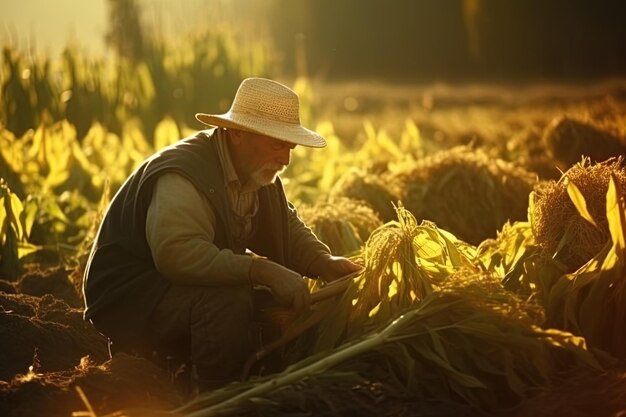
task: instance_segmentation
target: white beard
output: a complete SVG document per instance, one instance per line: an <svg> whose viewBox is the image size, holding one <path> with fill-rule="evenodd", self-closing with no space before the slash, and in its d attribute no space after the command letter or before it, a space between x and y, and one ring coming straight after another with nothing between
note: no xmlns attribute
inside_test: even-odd
<svg viewBox="0 0 626 417"><path fill-rule="evenodd" d="M250 181L256 184L260 187L271 184L275 181L277 177L286 167L282 165L274 163L266 163L258 169L254 171L250 174Z"/></svg>

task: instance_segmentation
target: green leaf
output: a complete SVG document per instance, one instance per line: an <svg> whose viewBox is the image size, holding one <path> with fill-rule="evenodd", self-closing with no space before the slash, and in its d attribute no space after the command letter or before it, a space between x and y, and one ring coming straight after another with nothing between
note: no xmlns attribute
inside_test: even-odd
<svg viewBox="0 0 626 417"><path fill-rule="evenodd" d="M567 184L567 192L570 198L578 212L583 218L592 224L596 227L598 226L593 218L589 212L587 206L586 201L579 188L570 180Z"/></svg>
<svg viewBox="0 0 626 417"><path fill-rule="evenodd" d="M610 178L606 199L607 208L606 206L608 224L613 244L623 252L626 248L626 207L624 207L623 197L620 193L616 185L617 181L613 172Z"/></svg>
<svg viewBox="0 0 626 417"><path fill-rule="evenodd" d="M20 218L23 211L23 206L18 196L9 191L9 199L10 205L7 209L9 217L9 222L13 224L14 229L16 233L16 237L18 240L22 240L24 235L24 230L21 223Z"/></svg>
<svg viewBox="0 0 626 417"><path fill-rule="evenodd" d="M28 198L25 203L23 212L21 214L20 219L23 225L25 238L29 237L38 211L38 205L36 199L32 198Z"/></svg>
<svg viewBox="0 0 626 417"><path fill-rule="evenodd" d="M5 231L8 226L8 222L6 225L5 223L7 219L7 213L4 205L5 193L5 188L0 186L0 246L2 245L5 239Z"/></svg>
<svg viewBox="0 0 626 417"><path fill-rule="evenodd" d="M27 243L21 243L18 245L17 252L18 259L20 259L23 257L35 252L39 251L42 247L35 245L25 242Z"/></svg>

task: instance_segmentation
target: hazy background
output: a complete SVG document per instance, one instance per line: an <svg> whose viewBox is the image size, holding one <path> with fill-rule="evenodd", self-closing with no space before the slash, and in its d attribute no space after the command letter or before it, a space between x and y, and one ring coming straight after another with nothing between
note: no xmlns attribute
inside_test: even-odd
<svg viewBox="0 0 626 417"><path fill-rule="evenodd" d="M106 53L105 35L107 31L110 7L109 0L26 0L14 1L4 0L0 6L0 27L2 31L0 37L4 41L10 41L23 47L36 46L38 50L46 51L53 55L59 55L69 42L77 43L83 52L95 55ZM167 0L143 0L139 2L143 10L143 17L146 22L158 23L158 28L174 35L174 27L180 27L186 22L193 24L198 23L198 11L202 12L202 3L211 3L211 8L229 1Z"/></svg>
<svg viewBox="0 0 626 417"><path fill-rule="evenodd" d="M482 80L555 79L577 80L626 74L626 3L618 0L398 0L387 1L374 0L138 0L144 31L154 30L162 36L173 36L199 26L227 22L237 30L269 34L276 53L274 57L278 70L287 73L307 71L308 75L332 79L371 77L397 81L478 79ZM84 53L102 54L107 51L104 39L108 26L109 6L117 1L106 0L4 1L0 7L1 39L22 46L36 45L37 49L56 54L70 41L78 43Z"/></svg>
<svg viewBox="0 0 626 417"><path fill-rule="evenodd" d="M4 0L0 6L0 23L2 31L2 39L9 39L18 45L25 46L33 45L42 50L46 50L54 54L58 54L69 40L78 41L85 49L95 53L104 53L104 37L107 21L106 0L66 0L50 1L32 0L10 1Z"/></svg>

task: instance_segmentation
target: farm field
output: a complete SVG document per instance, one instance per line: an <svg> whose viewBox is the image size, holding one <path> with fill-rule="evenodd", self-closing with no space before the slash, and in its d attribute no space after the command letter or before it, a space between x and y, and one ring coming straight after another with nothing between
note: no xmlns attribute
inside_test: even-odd
<svg viewBox="0 0 626 417"><path fill-rule="evenodd" d="M149 361L122 354L108 360L106 340L82 319L81 279L89 247L107 202L126 177L146 156L201 127L169 116L154 122L153 134L130 118L114 128L97 121L80 129L65 119L43 122L18 134L0 125L0 415L15 416L297 416L618 416L626 412L626 170L626 80L614 79L578 84L534 83L511 85L459 84L404 85L371 81L333 83L301 78L286 82L301 94L305 123L327 138L329 147L319 150L296 148L285 177L286 191L305 221L336 254L355 258L366 267L339 296L322 302L282 330L294 336L279 347L283 354L273 373L253 365L248 380L193 397L176 384L176 369L165 373ZM310 281L312 292L321 284Z"/></svg>

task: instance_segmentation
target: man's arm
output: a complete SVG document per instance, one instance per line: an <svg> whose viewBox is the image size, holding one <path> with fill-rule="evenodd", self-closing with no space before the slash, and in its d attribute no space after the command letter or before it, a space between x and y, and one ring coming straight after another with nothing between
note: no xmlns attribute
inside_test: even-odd
<svg viewBox="0 0 626 417"><path fill-rule="evenodd" d="M291 307L298 313L304 311L310 303L310 297L307 285L299 274L291 270L266 259L254 259L250 256L236 254L228 249L220 249L214 244L215 228L215 215L209 203L185 177L174 173L168 173L161 176L157 181L148 213L146 225L146 235L157 270L174 283L185 285L205 285L210 286L255 284L267 286L280 304Z"/></svg>
<svg viewBox="0 0 626 417"><path fill-rule="evenodd" d="M159 177L155 185L151 203L148 209L146 225L146 235L157 270L172 282L188 285L239 285L249 283L249 271L252 260L249 256L236 254L231 250L218 248L214 243L216 218L211 206L190 181L181 175L174 173L165 173Z"/></svg>
<svg viewBox="0 0 626 417"><path fill-rule="evenodd" d="M318 239L310 228L300 219L294 206L289 202L289 235L291 239L289 243L291 252L295 266L302 268L306 275L312 278L320 278L326 281L332 281L350 273L363 269L363 267L355 263L344 257L336 256L332 255L329 248Z"/></svg>

